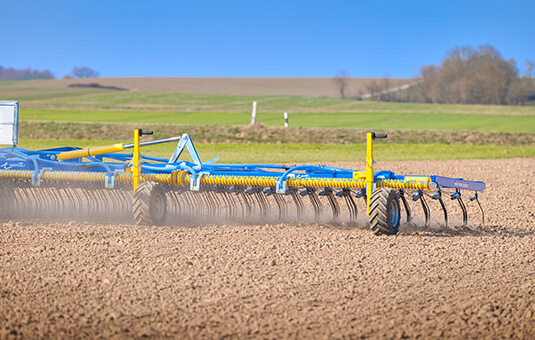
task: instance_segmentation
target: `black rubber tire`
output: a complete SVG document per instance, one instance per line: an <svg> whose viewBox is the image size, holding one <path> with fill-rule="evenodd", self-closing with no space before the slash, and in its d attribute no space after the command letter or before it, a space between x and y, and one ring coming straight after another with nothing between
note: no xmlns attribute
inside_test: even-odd
<svg viewBox="0 0 535 340"><path fill-rule="evenodd" d="M398 233L401 219L400 212L401 212L398 194L394 189L384 188L378 188L373 191L370 202L370 217L369 215L370 227L375 235L394 235Z"/></svg>
<svg viewBox="0 0 535 340"><path fill-rule="evenodd" d="M164 225L167 215L167 200L165 192L159 184L151 182L142 182L137 188L133 198L133 214L136 225Z"/></svg>

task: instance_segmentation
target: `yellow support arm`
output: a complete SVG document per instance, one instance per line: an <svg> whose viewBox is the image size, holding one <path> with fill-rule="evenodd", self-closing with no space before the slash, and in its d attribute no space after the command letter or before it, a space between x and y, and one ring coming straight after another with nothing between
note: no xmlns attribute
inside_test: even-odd
<svg viewBox="0 0 535 340"><path fill-rule="evenodd" d="M64 152L57 154L57 160L67 160L84 157L93 156L109 153L123 151L125 147L123 143L109 145L105 146L93 147L84 149L69 151Z"/></svg>
<svg viewBox="0 0 535 340"><path fill-rule="evenodd" d="M141 165L141 160L140 147L141 145L140 140L141 136L146 135L152 135L154 131L147 131L149 130L144 131L141 129L135 129L134 134L133 155L132 160L133 190L134 195L141 179L142 174ZM151 144L157 144L163 142L171 141L171 139L165 140L155 141Z"/></svg>
<svg viewBox="0 0 535 340"><path fill-rule="evenodd" d="M141 129L135 129L134 132L134 146L132 162L133 166L132 165L133 183L133 193L135 194L137 188L139 184L140 174L141 174L140 153L140 137Z"/></svg>
<svg viewBox="0 0 535 340"><path fill-rule="evenodd" d="M374 168L373 147L373 143L376 138L387 138L387 134L375 134L375 132L367 133L367 149L365 177L366 187L367 214L369 217L370 211L370 204L371 198L373 191L377 185L374 181Z"/></svg>
<svg viewBox="0 0 535 340"><path fill-rule="evenodd" d="M374 177L374 172L373 165L374 167L373 151L373 147L374 133L367 133L367 144L366 167L365 171L366 177L366 196L367 210L367 214L369 217L370 209L370 202L372 193L374 189L374 182L373 184Z"/></svg>

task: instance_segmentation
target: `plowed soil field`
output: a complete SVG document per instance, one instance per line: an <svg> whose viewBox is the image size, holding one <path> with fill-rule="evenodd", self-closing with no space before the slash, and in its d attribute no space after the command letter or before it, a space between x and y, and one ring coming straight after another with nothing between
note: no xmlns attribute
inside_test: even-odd
<svg viewBox="0 0 535 340"><path fill-rule="evenodd" d="M275 95L339 97L339 91L338 87L332 78L186 78L172 77L158 78L154 77L138 78L96 78L74 79L45 79L31 80L17 83L14 87L25 88L53 87L59 88L77 85L99 84L101 86L111 86L131 91L164 92L171 92L201 94L236 95ZM352 96L368 92L366 86L372 82L382 83L386 79L368 78L347 78L346 96ZM388 87L395 87L412 83L411 79L396 79L388 78Z"/></svg>
<svg viewBox="0 0 535 340"><path fill-rule="evenodd" d="M0 223L0 338L278 338L459 338L535 338L535 159L428 162L378 162L377 167L403 173L426 173L486 181L487 189L480 197L486 214L484 227L475 202L468 202L469 225L461 228L459 210L449 198L450 228L444 228L439 208L431 201L433 222L430 228L423 228L421 212L416 211L415 224L403 226L397 236L374 236L364 225L353 227L326 224L210 225L195 227L146 227L69 222L57 223L4 221ZM359 169L360 164L342 164Z"/></svg>

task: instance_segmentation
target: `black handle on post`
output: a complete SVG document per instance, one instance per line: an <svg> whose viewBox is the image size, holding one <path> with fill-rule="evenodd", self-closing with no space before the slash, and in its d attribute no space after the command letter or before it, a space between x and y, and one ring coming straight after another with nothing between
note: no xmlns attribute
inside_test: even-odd
<svg viewBox="0 0 535 340"><path fill-rule="evenodd" d="M147 130L143 131L142 129L137 129L139 130L139 134L140 136L145 135L152 135L153 133L153 131L151 130Z"/></svg>
<svg viewBox="0 0 535 340"><path fill-rule="evenodd" d="M375 134L375 132L373 132L372 136L374 139L377 138L387 138L387 134Z"/></svg>

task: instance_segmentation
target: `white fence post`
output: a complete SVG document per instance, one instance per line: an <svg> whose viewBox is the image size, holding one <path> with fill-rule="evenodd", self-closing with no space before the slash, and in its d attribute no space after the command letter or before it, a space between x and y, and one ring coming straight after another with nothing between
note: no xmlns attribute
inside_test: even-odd
<svg viewBox="0 0 535 340"><path fill-rule="evenodd" d="M284 118L285 122L284 124L285 128L288 128L288 113L286 112L284 112Z"/></svg>
<svg viewBox="0 0 535 340"><path fill-rule="evenodd" d="M254 125L256 121L256 113L257 103L255 100L253 103L252 116L251 121L251 125Z"/></svg>

